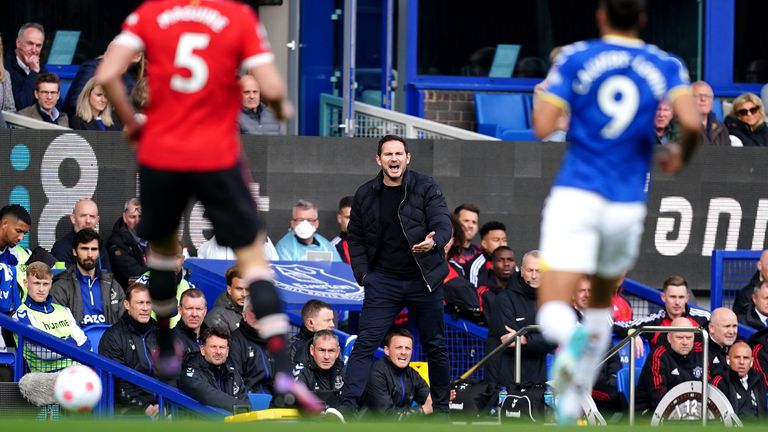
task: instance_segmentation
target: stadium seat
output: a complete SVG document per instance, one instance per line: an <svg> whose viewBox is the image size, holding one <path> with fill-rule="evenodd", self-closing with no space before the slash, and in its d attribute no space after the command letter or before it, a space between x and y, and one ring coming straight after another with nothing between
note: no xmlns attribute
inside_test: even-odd
<svg viewBox="0 0 768 432"><path fill-rule="evenodd" d="M98 348L100 340L104 332L112 326L105 324L94 324L84 329L84 333L85 333L91 345L93 352L98 353Z"/></svg>
<svg viewBox="0 0 768 432"><path fill-rule="evenodd" d="M620 349L617 355L619 355L623 368L628 368L629 366L630 347L628 343ZM636 359L635 364L636 368L642 368L649 354L651 349L649 343L645 339L641 339L643 340L644 352L642 357ZM613 343L617 343L616 339Z"/></svg>
<svg viewBox="0 0 768 432"><path fill-rule="evenodd" d="M508 140L525 141L535 140L531 127L532 96L528 94L510 93L475 93L474 96L477 128L477 132L502 139L506 136Z"/></svg>
<svg viewBox="0 0 768 432"><path fill-rule="evenodd" d="M723 121L724 114L723 109L723 105L721 100L715 97L713 101L712 109L712 113L714 113L719 121Z"/></svg>
<svg viewBox="0 0 768 432"><path fill-rule="evenodd" d="M617 387L618 391L624 395L626 401L629 401L630 388L629 386L630 372L629 368L623 368L618 371L617 376ZM635 381L634 386L636 386L641 372L643 368L635 368Z"/></svg>
<svg viewBox="0 0 768 432"><path fill-rule="evenodd" d="M13 370L15 366L16 357L15 359L15 354L16 353L3 351L4 352L0 352L0 366L6 366Z"/></svg>
<svg viewBox="0 0 768 432"><path fill-rule="evenodd" d="M357 335L350 335L345 342L342 351L342 361L344 362L345 366L354 347L355 342L357 338Z"/></svg>

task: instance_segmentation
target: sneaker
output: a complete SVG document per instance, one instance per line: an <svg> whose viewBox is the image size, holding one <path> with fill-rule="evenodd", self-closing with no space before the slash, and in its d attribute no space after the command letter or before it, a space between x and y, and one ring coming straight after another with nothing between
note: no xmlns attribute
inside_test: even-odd
<svg viewBox="0 0 768 432"><path fill-rule="evenodd" d="M304 412L312 414L320 414L324 408L324 404L312 391L308 389L304 383L295 380L287 374L279 372L275 375L274 386L276 395L275 400L275 405L279 407L282 405L284 407L296 404Z"/></svg>
<svg viewBox="0 0 768 432"><path fill-rule="evenodd" d="M578 369L579 361L588 345L589 341L589 334L584 327L578 326L574 331L570 339L566 345L561 347L555 358L552 368L552 378L555 384L555 392L558 397L555 412L555 420L561 424L573 424L580 415L579 411L581 407L580 398L584 391L578 380L579 373Z"/></svg>
<svg viewBox="0 0 768 432"><path fill-rule="evenodd" d="M334 408L331 407L322 412L321 415L325 418L333 419L335 418L339 420L342 424L346 424L345 418L343 414L338 410Z"/></svg>

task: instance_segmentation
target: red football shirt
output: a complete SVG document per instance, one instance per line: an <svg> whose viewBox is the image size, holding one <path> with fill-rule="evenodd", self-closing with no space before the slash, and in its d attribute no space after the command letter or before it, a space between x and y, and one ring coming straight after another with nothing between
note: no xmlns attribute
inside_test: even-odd
<svg viewBox="0 0 768 432"><path fill-rule="evenodd" d="M147 119L138 149L138 161L142 165L161 170L202 172L232 168L240 156L240 144L237 123L241 94L237 76L238 71L274 61L263 27L252 9L246 5L226 0L162 0L145 2L125 19L121 33L114 41L146 53L150 102L145 108Z"/></svg>

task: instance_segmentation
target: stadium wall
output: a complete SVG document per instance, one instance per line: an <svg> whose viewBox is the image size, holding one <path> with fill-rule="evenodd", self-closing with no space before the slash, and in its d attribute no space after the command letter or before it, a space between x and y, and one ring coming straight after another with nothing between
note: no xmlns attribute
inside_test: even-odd
<svg viewBox="0 0 768 432"><path fill-rule="evenodd" d="M658 286L669 274L683 274L696 290L708 290L711 249L765 249L768 220L768 152L758 148L726 148L704 147L681 177L673 178L654 172L650 186L649 209L640 260L630 277L651 286ZM33 215L33 228L25 243L50 248L56 237L71 228L67 217L78 198L93 197L99 205L101 216L100 231L106 236L121 213L124 201L136 194L137 184L134 154L119 133L82 132L72 133L0 129L0 202L23 203ZM444 191L451 209L463 202L475 202L481 209L480 223L497 219L507 224L509 241L518 256L537 246L541 208L563 154L564 145L551 143L517 143L420 140L411 142L412 169L435 176ZM375 175L378 169L375 162L376 140L311 137L270 137L244 136L244 147L253 180L252 191L264 213L271 237L275 242L287 231L291 207L299 197L315 202L321 210L320 232L329 238L337 234L335 214L340 196L355 193L356 187ZM181 231L187 244L201 245L205 225L200 204L189 207Z"/></svg>

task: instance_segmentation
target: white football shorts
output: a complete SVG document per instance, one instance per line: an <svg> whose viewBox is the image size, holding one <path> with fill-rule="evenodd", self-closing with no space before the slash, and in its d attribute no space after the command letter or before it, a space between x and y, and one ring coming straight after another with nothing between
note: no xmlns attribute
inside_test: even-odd
<svg viewBox="0 0 768 432"><path fill-rule="evenodd" d="M637 259L647 210L645 202L617 202L609 201L594 192L568 187L554 187L546 201L543 209L540 246L542 259L546 269L557 271L574 272L600 276L607 279L614 278L631 269Z"/></svg>

